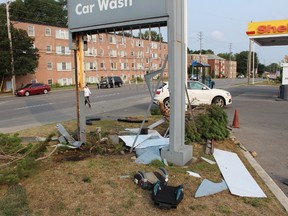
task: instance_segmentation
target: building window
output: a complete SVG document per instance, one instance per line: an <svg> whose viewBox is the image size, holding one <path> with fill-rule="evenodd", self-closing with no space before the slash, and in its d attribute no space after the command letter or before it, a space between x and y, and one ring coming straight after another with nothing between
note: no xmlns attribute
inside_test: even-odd
<svg viewBox="0 0 288 216"><path fill-rule="evenodd" d="M97 69L96 64L95 62L89 62L87 63L86 64L86 70L96 70Z"/></svg>
<svg viewBox="0 0 288 216"><path fill-rule="evenodd" d="M110 50L109 52L109 56L112 57L117 57L117 50Z"/></svg>
<svg viewBox="0 0 288 216"><path fill-rule="evenodd" d="M104 56L104 51L101 47L100 49L99 53L100 51L100 56Z"/></svg>
<svg viewBox="0 0 288 216"><path fill-rule="evenodd" d="M105 69L105 63L103 62L100 63L100 68L103 69Z"/></svg>
<svg viewBox="0 0 288 216"><path fill-rule="evenodd" d="M72 79L73 78L61 78L63 79L58 79L57 82L62 86L68 85L72 85L73 84Z"/></svg>
<svg viewBox="0 0 288 216"><path fill-rule="evenodd" d="M131 66L134 70L135 66L135 63L131 63Z"/></svg>
<svg viewBox="0 0 288 216"><path fill-rule="evenodd" d="M69 62L59 62L61 63L57 63L57 71L71 71L71 63Z"/></svg>
<svg viewBox="0 0 288 216"><path fill-rule="evenodd" d="M51 36L51 28L45 28L45 36Z"/></svg>
<svg viewBox="0 0 288 216"><path fill-rule="evenodd" d="M109 39L109 43L112 44L116 44L116 37L114 36L110 36Z"/></svg>
<svg viewBox="0 0 288 216"><path fill-rule="evenodd" d="M30 26L29 24L28 29L28 36L33 36L34 38L35 34L35 31L34 26Z"/></svg>
<svg viewBox="0 0 288 216"><path fill-rule="evenodd" d="M90 35L90 37L88 37L89 41L96 42L97 40L96 39L96 35Z"/></svg>
<svg viewBox="0 0 288 216"><path fill-rule="evenodd" d="M143 52L144 51L138 51L137 54L138 59L139 58L143 58L144 57Z"/></svg>
<svg viewBox="0 0 288 216"><path fill-rule="evenodd" d="M136 40L136 46L139 47L143 47L143 41L141 40Z"/></svg>
<svg viewBox="0 0 288 216"><path fill-rule="evenodd" d="M46 47L46 51L47 53L51 53L52 51L52 45L47 45Z"/></svg>
<svg viewBox="0 0 288 216"><path fill-rule="evenodd" d="M87 52L86 50L85 52L85 56L96 56L97 54L97 49L93 48L88 48Z"/></svg>
<svg viewBox="0 0 288 216"><path fill-rule="evenodd" d="M121 63L121 70L126 70L127 69L127 65L129 64L126 63Z"/></svg>
<svg viewBox="0 0 288 216"><path fill-rule="evenodd" d="M48 62L47 64L47 68L48 70L52 70L53 68L53 63L52 62Z"/></svg>
<svg viewBox="0 0 288 216"><path fill-rule="evenodd" d="M147 59L146 57L146 64L148 64L150 62L148 57Z"/></svg>
<svg viewBox="0 0 288 216"><path fill-rule="evenodd" d="M56 46L56 52L57 54L61 54L70 55L71 53L71 49L70 51L69 47L61 46Z"/></svg>
<svg viewBox="0 0 288 216"><path fill-rule="evenodd" d="M117 70L117 63L116 62L112 62L110 63L111 69L112 70Z"/></svg>
<svg viewBox="0 0 288 216"><path fill-rule="evenodd" d="M137 63L137 69L144 69L143 63Z"/></svg>
<svg viewBox="0 0 288 216"><path fill-rule="evenodd" d="M53 84L53 80L52 79L48 79L47 83L49 83L47 84L51 86Z"/></svg>
<svg viewBox="0 0 288 216"><path fill-rule="evenodd" d="M153 70L157 70L158 68L158 64L154 63L153 62L152 68Z"/></svg>
<svg viewBox="0 0 288 216"><path fill-rule="evenodd" d="M101 33L99 36L99 42L103 42L103 35Z"/></svg>
<svg viewBox="0 0 288 216"><path fill-rule="evenodd" d="M120 38L120 43L121 45L125 45L126 43L126 39L127 38L124 37Z"/></svg>
<svg viewBox="0 0 288 216"><path fill-rule="evenodd" d="M151 55L153 59L157 59L158 57L157 53L152 53Z"/></svg>
<svg viewBox="0 0 288 216"><path fill-rule="evenodd" d="M125 50L121 50L120 53L120 57L123 57L121 58L126 57L126 53Z"/></svg>
<svg viewBox="0 0 288 216"><path fill-rule="evenodd" d="M153 42L151 44L151 48L154 49L158 49L157 43Z"/></svg>
<svg viewBox="0 0 288 216"><path fill-rule="evenodd" d="M69 39L69 37L68 30L56 30L56 36L54 36L58 39Z"/></svg>

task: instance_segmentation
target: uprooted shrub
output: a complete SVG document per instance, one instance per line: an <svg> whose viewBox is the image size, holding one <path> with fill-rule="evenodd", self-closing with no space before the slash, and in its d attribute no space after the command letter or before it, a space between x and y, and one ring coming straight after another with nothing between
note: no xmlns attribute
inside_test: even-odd
<svg viewBox="0 0 288 216"><path fill-rule="evenodd" d="M45 141L34 144L29 143L29 144L23 146L22 141L18 136L18 134L8 135L10 134L0 134L0 151L1 149L0 155L1 159L0 170L0 184L14 184L18 183L21 179L29 176L35 169L37 165L37 160L45 154L43 153L47 150L47 146L51 139L54 134L48 136Z"/></svg>
<svg viewBox="0 0 288 216"><path fill-rule="evenodd" d="M222 140L226 139L229 135L229 131L227 127L228 125L228 117L224 110L220 107L215 105L202 105L192 110L194 116L190 119L186 119L185 132L186 140L192 142L200 142L207 139Z"/></svg>

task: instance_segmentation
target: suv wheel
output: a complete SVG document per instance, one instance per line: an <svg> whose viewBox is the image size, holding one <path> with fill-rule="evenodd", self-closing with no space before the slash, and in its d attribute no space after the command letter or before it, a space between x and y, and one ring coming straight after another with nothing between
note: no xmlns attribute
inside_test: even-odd
<svg viewBox="0 0 288 216"><path fill-rule="evenodd" d="M170 110L170 98L166 98L163 102L165 108L169 110Z"/></svg>

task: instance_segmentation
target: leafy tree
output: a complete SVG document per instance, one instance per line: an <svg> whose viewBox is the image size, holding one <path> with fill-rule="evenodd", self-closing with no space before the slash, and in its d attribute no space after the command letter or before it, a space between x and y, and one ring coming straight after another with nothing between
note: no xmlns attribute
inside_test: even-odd
<svg viewBox="0 0 288 216"><path fill-rule="evenodd" d="M53 0L17 0L12 2L11 3L10 8L11 20L14 20L26 22L30 22L43 24L47 24L55 26L67 27L67 0L61 0L57 1Z"/></svg>
<svg viewBox="0 0 288 216"><path fill-rule="evenodd" d="M39 57L38 53L38 49L33 48L33 39L28 36L26 31L18 29L15 29L11 24L11 32L13 48L14 67L14 71L16 76L23 75L30 73L34 73L34 72L38 65L38 61ZM4 79L12 76L11 63L10 42L8 38L7 28L6 21L6 16L0 16L0 54L1 52L0 59L0 78L2 83ZM1 14L5 14L5 6L3 3L0 7Z"/></svg>
<svg viewBox="0 0 288 216"><path fill-rule="evenodd" d="M235 57L232 53L230 56L230 53L219 53L218 56L225 59L225 60L229 60L232 59L230 60L235 61Z"/></svg>
<svg viewBox="0 0 288 216"><path fill-rule="evenodd" d="M258 74L261 75L264 73L265 69L265 65L260 63L258 65Z"/></svg>
<svg viewBox="0 0 288 216"><path fill-rule="evenodd" d="M209 49L207 50L201 50L201 54L214 54L214 51L213 51ZM200 54L200 50L196 51L195 51L191 54Z"/></svg>
<svg viewBox="0 0 288 216"><path fill-rule="evenodd" d="M282 70L281 69L280 65L276 63L273 63L265 67L265 70L270 72L274 72Z"/></svg>
<svg viewBox="0 0 288 216"><path fill-rule="evenodd" d="M153 41L157 41L158 43L160 38L161 42L163 42L163 38L161 34L160 36L156 31L150 31L151 39ZM139 39L141 35L141 38L145 40L149 40L149 31L145 31L144 33L140 33L139 31L138 35Z"/></svg>

